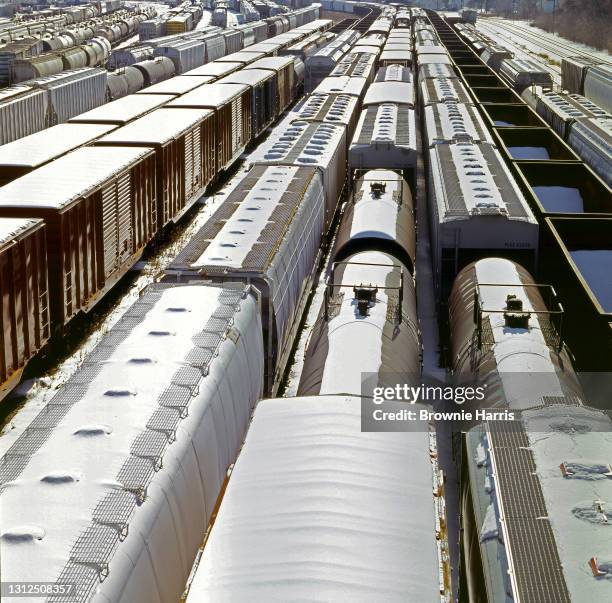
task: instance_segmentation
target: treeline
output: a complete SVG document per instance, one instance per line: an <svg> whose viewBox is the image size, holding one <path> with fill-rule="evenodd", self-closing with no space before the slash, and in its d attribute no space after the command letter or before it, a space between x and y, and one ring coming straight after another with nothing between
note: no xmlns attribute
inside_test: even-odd
<svg viewBox="0 0 612 603"><path fill-rule="evenodd" d="M548 31L553 31L565 38L601 49L612 51L612 0L561 0L555 14L541 13L533 20L534 24Z"/></svg>

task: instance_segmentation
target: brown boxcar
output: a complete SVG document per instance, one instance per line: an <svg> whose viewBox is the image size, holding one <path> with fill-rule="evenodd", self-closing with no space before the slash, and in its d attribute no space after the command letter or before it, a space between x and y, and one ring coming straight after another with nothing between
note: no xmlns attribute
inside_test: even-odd
<svg viewBox="0 0 612 603"><path fill-rule="evenodd" d="M78 312L88 311L136 261L157 230L157 206L154 150L150 148L83 147L40 168L0 188L0 217L42 218L45 222L47 235L51 321L52 329L64 327Z"/></svg>
<svg viewBox="0 0 612 603"><path fill-rule="evenodd" d="M215 176L215 128L214 111L207 109L159 109L119 129L100 139L96 144L129 147L154 147L156 154L158 202L158 224L160 228L171 221L176 221L195 203Z"/></svg>
<svg viewBox="0 0 612 603"><path fill-rule="evenodd" d="M270 57L260 59L246 66L245 69L260 69L273 71L276 75L277 81L279 100L279 111L282 112L291 104L295 97L296 92L295 75L295 58L291 56L283 56L279 57Z"/></svg>
<svg viewBox="0 0 612 603"><path fill-rule="evenodd" d="M163 105L177 96L170 94L165 95L161 94L132 94L111 102L102 105L85 113L76 116L69 120L72 123L90 123L124 125Z"/></svg>
<svg viewBox="0 0 612 603"><path fill-rule="evenodd" d="M216 169L217 173L229 167L239 156L251 140L252 135L251 124L251 89L248 85L214 83L201 86L168 103L166 107L171 109L178 108L212 109L215 113L215 127L217 147L216 158Z"/></svg>
<svg viewBox="0 0 612 603"><path fill-rule="evenodd" d="M2 344L0 348L0 401L16 385L27 362L44 346L50 335L46 240L44 222L39 220L8 218L0 218L0 294L2 303L1 322L1 330Z"/></svg>
<svg viewBox="0 0 612 603"><path fill-rule="evenodd" d="M7 144L0 146L0 186L5 184L53 160L110 132L118 126L107 124L89 124L63 123L30 135Z"/></svg>

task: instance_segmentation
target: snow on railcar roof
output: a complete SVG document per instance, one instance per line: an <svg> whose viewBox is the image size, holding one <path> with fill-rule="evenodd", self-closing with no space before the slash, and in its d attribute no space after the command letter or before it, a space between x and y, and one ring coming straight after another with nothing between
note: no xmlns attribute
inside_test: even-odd
<svg viewBox="0 0 612 603"><path fill-rule="evenodd" d="M419 66L418 75L419 81L429 78L458 78L457 74L451 64L425 63L420 63Z"/></svg>
<svg viewBox="0 0 612 603"><path fill-rule="evenodd" d="M442 142L448 142L471 141L476 143L483 142L494 144L493 139L480 114L474 105L450 102L432 104L425 107L425 130L428 146Z"/></svg>
<svg viewBox="0 0 612 603"><path fill-rule="evenodd" d="M117 144L135 142L157 144L163 144L176 138L206 117L213 115L213 111L209 109L169 109L161 108L142 117L100 139L101 144Z"/></svg>
<svg viewBox="0 0 612 603"><path fill-rule="evenodd" d="M223 423L212 421L212 415L223 415L219 388L238 349L236 342L253 347L261 341L251 322L257 315L257 303L249 288L192 284L171 286L152 284L103 339L81 367L49 401L4 456L2 480L2 562L3 580L56 582L62 576L73 576L78 600L88 600L97 587L102 598L118 601L120 592L154 592L154 587L142 584L149 574L141 568L130 576L149 539L164 534L168 555L153 554L150 563L159 569L168 559L174 585L160 587L165 594L187 576L190 560L182 558L187 550L195 555L200 537L187 542L188 525L176 526L170 536L168 507L177 497L170 483L176 480L182 483L191 461L185 458L185 446L198 454L207 475L188 486L191 500L182 500L183 510L200 514L191 523L203 530L222 484L228 464L233 462L251 410L245 407ZM225 391L253 400L257 378L246 370L243 383L224 384ZM206 436L219 442L214 451L192 441L195 432L201 431L205 416L211 417ZM99 566L110 570L102 584L98 578ZM223 407L231 409L236 400L222 399ZM165 525L152 528L161 513ZM17 465L10 461L18 453L23 462Z"/></svg>
<svg viewBox="0 0 612 603"><path fill-rule="evenodd" d="M252 69L243 69L237 72L228 75L218 80L217 83L222 84L243 84L251 86L256 86L274 77L274 73L271 71L263 69Z"/></svg>
<svg viewBox="0 0 612 603"><path fill-rule="evenodd" d="M324 93L340 93L351 94L358 97L362 96L367 86L367 79L360 77L338 76L332 77L325 77L313 91L313 93L321 94Z"/></svg>
<svg viewBox="0 0 612 603"><path fill-rule="evenodd" d="M466 104L473 104L473 101L464 85L461 82L459 78L426 78L421 80L421 95L423 104L425 105L450 101Z"/></svg>
<svg viewBox="0 0 612 603"><path fill-rule="evenodd" d="M200 86L215 80L215 76L193 76L187 77L179 75L160 82L135 93L140 95L147 94L160 94L181 95Z"/></svg>
<svg viewBox="0 0 612 603"><path fill-rule="evenodd" d="M255 166L231 192L210 221L201 228L173 262L170 269L198 270L202 268L236 270L265 271L277 248L275 239L268 236L270 230L275 230L280 225L286 226L293 220L296 204L302 201L296 190L302 191L317 178L315 168L284 166ZM268 253L263 253L264 246Z"/></svg>
<svg viewBox="0 0 612 603"><path fill-rule="evenodd" d="M253 69L261 69L274 71L276 72L286 67L295 63L295 58L292 56L278 56L276 57L266 57L260 59L244 68L248 70Z"/></svg>
<svg viewBox="0 0 612 603"><path fill-rule="evenodd" d="M53 159L63 155L100 137L116 128L116 124L83 124L63 123L0 146L0 172L3 166L21 166L36 167Z"/></svg>
<svg viewBox="0 0 612 603"><path fill-rule="evenodd" d="M461 216L465 218L498 214L507 218L521 220L537 226L537 222L517 184L498 151L490 144L474 144L470 142L457 142L459 143L435 145L429 150L430 162L430 173L434 185L431 192L438 207L438 214L440 222L455 221Z"/></svg>
<svg viewBox="0 0 612 603"><path fill-rule="evenodd" d="M243 64L249 64L257 60L266 56L264 52L247 52L244 50L220 57L213 62L218 63L232 63L237 62Z"/></svg>
<svg viewBox="0 0 612 603"><path fill-rule="evenodd" d="M336 156L339 145L345 136L345 130L343 126L325 122L295 122L284 132L274 132L272 136L257 148L249 157L249 162L253 164L259 161L303 165L304 167L326 165Z"/></svg>
<svg viewBox="0 0 612 603"><path fill-rule="evenodd" d="M122 125L174 99L175 95L154 94L150 95L144 94L132 94L110 102L71 118L69 123L106 123Z"/></svg>
<svg viewBox="0 0 612 603"><path fill-rule="evenodd" d="M409 83L413 81L411 69L401 65L394 64L379 68L375 78L375 82L402 82Z"/></svg>
<svg viewBox="0 0 612 603"><path fill-rule="evenodd" d="M222 77L242 68L243 63L239 62L221 62L213 61L193 69L182 74L182 77L193 76L203 76Z"/></svg>
<svg viewBox="0 0 612 603"><path fill-rule="evenodd" d="M2 217L0 220L0 246L2 246L43 225L43 221L39 219L17 218L6 218Z"/></svg>
<svg viewBox="0 0 612 603"><path fill-rule="evenodd" d="M166 104L167 107L194 107L217 108L225 105L249 89L248 85L236 84L225 84L214 83L201 86Z"/></svg>
<svg viewBox="0 0 612 603"><path fill-rule="evenodd" d="M99 186L112 177L141 159L153 153L153 149L145 148L110 147L82 147L11 182L0 188L0 207L10 207L62 209Z"/></svg>
<svg viewBox="0 0 612 603"><path fill-rule="evenodd" d="M440 601L438 558L436 539L436 512L432 488L433 474L429 433L361 433L360 399L345 396L263 400L258 405L242 451L233 471L219 513L189 591L187 601L252 598L255 588L261 600L308 599L315 591L322 599L355 599L377 597L384 600ZM307 476L325 476L314 481Z"/></svg>
<svg viewBox="0 0 612 603"><path fill-rule="evenodd" d="M413 106L415 101L415 89L412 82L392 81L382 81L371 84L367 91L363 101L363 106L371 105L375 105L383 103L406 104Z"/></svg>

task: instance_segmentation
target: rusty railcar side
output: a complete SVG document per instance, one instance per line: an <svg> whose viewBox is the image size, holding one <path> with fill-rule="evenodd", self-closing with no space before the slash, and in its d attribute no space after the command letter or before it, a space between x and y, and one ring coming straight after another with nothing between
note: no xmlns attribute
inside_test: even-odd
<svg viewBox="0 0 612 603"><path fill-rule="evenodd" d="M166 107L172 109L178 108L203 109L214 109L215 117L214 127L216 142L216 161L215 174L225 170L238 158L252 139L251 120L251 97L252 91L249 86L237 84L222 84L215 83L204 85L168 103Z"/></svg>
<svg viewBox="0 0 612 603"><path fill-rule="evenodd" d="M49 291L51 318L51 329L63 329L79 312L88 312L128 270L139 258L145 246L158 231L155 153L152 148L134 149L115 147L84 147L8 184L0 190L0 217L43 218L47 231Z"/></svg>
<svg viewBox="0 0 612 603"><path fill-rule="evenodd" d="M47 252L45 232L45 226L42 220L17 219L0 219L0 297L2 304L0 315L0 400L4 398L17 384L27 363L48 341L50 334L49 305L47 270Z"/></svg>
<svg viewBox="0 0 612 603"><path fill-rule="evenodd" d="M207 109L159 109L101 138L96 144L106 146L135 147L155 147L158 197L158 227L160 228L172 221L176 221L198 200L215 175L214 111Z"/></svg>

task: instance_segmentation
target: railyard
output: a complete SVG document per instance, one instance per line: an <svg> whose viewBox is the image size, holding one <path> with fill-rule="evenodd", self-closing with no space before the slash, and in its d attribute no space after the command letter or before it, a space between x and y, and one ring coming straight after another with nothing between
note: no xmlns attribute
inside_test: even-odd
<svg viewBox="0 0 612 603"><path fill-rule="evenodd" d="M432 601L496 600L505 593L517 601L608 600L608 552L602 530L608 518L610 421L606 399L612 350L610 107L605 106L611 63L604 54L538 34L521 24L384 5L323 0L322 4L274 12L272 3L253 3L263 18L239 24L252 8L231 2L179 10L150 4L156 34L172 18L186 31L122 42L107 57L113 68L82 67L104 92L83 108L56 95L43 99L37 127L26 123L0 145L0 212L4 230L4 293L3 413L6 423L0 439L1 571L12 580L76 585L71 599L49 592L51 601L289 600L322 592L324 599ZM422 400L413 406L422 428L393 434L363 429L368 388L397 379L487 385L487 409L460 410L468 428L456 432L457 414ZM43 84L26 82L3 92L11 100L46 92ZM404 417L407 405L392 401L379 412ZM510 433L494 424L514 420ZM604 375L594 386L585 373ZM141 76L130 86L128 68Z"/></svg>

